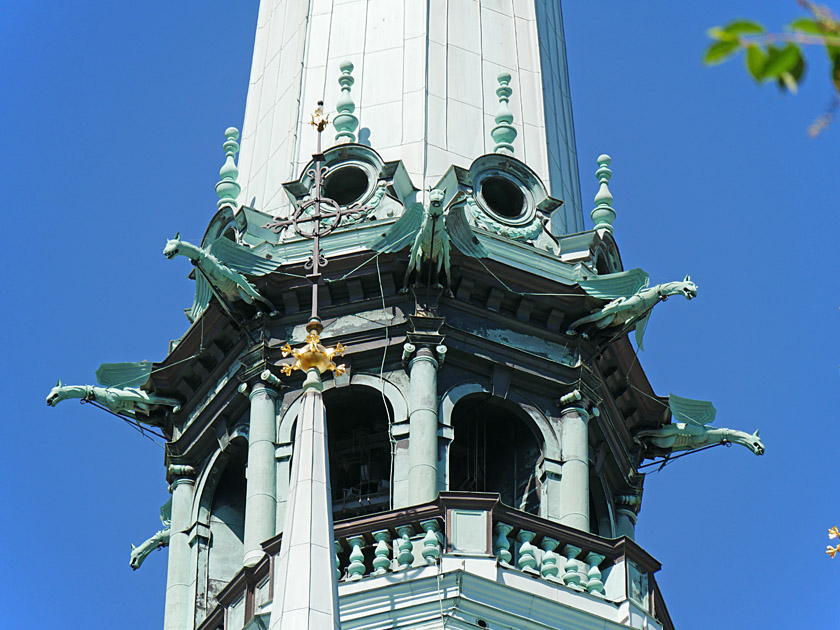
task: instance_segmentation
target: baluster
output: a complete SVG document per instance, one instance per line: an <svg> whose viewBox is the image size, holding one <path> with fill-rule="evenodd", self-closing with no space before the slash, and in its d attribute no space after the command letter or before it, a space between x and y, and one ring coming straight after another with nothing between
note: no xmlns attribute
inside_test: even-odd
<svg viewBox="0 0 840 630"><path fill-rule="evenodd" d="M543 578L552 578L556 579L559 573L559 568L557 565L559 557L553 550L559 545L559 541L555 539L546 536L542 540L540 544L543 551L542 561L540 571Z"/></svg>
<svg viewBox="0 0 840 630"><path fill-rule="evenodd" d="M428 520L420 523L421 527L425 528L426 534L423 539L423 546L422 555L429 565L435 564L442 552L441 547L442 537L440 531L440 526L436 520Z"/></svg>
<svg viewBox="0 0 840 630"><path fill-rule="evenodd" d="M363 536L355 536L347 539L348 544L352 547L349 557L350 563L347 569L349 575L348 580L357 580L363 577L365 572L364 555L361 549L364 544L364 540Z"/></svg>
<svg viewBox="0 0 840 630"><path fill-rule="evenodd" d="M397 532L400 537L398 545L399 552L397 558L400 570L410 568L414 562L413 546L410 538L414 533L412 525L405 525L397 528Z"/></svg>
<svg viewBox="0 0 840 630"><path fill-rule="evenodd" d="M377 541L374 552L375 556L373 560L373 566L374 568L373 575L381 575L386 573L391 567L391 551L388 545L391 539L390 534L387 530L379 530L372 533L373 538Z"/></svg>
<svg viewBox="0 0 840 630"><path fill-rule="evenodd" d="M602 575L599 566L606 556L590 551L586 557L586 561L590 566L587 577L586 590L595 595L605 595L604 585L601 579Z"/></svg>
<svg viewBox="0 0 840 630"><path fill-rule="evenodd" d="M535 570L537 562L535 555L535 548L531 543L535 536L535 532L524 530L520 530L516 538L520 545L518 552L518 557L517 564L520 570L524 571L529 570Z"/></svg>
<svg viewBox="0 0 840 630"><path fill-rule="evenodd" d="M578 570L578 564L575 560L582 550L576 546L570 545L565 545L563 552L567 559L564 568L564 574L562 578L564 584L576 590L584 590L580 585L581 579L581 575Z"/></svg>
<svg viewBox="0 0 840 630"><path fill-rule="evenodd" d="M494 540L494 553L503 564L510 564L512 557L510 551L510 542L507 537L514 527L501 522L497 522L494 528L496 536Z"/></svg>
<svg viewBox="0 0 840 630"><path fill-rule="evenodd" d="M339 540L335 540L334 543L335 554L336 570L336 579L340 581L342 574L340 566L340 562L339 553L344 550L341 543Z"/></svg>

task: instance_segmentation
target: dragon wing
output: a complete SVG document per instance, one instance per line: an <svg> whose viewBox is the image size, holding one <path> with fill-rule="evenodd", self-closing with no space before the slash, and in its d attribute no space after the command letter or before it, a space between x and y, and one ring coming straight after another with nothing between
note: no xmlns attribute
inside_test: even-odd
<svg viewBox="0 0 840 630"><path fill-rule="evenodd" d="M422 204L414 202L407 207L400 218L377 240L371 245L371 249L378 252L386 253L397 252L412 243L412 238L416 236L422 225L425 214Z"/></svg>
<svg viewBox="0 0 840 630"><path fill-rule="evenodd" d="M146 383L152 370L152 362L148 361L143 361L139 362L104 363L100 365L95 374L98 384L104 387L133 387L138 388Z"/></svg>
<svg viewBox="0 0 840 630"><path fill-rule="evenodd" d="M195 295L193 304L189 309L185 309L185 314L191 323L195 322L203 313L208 307L212 294L212 289L204 274L196 269L195 278Z"/></svg>
<svg viewBox="0 0 840 630"><path fill-rule="evenodd" d="M642 317L635 322L635 338L637 346L640 351L644 351L643 342L644 333L652 312L652 310L648 310L648 312Z"/></svg>
<svg viewBox="0 0 840 630"><path fill-rule="evenodd" d="M172 498L170 497L168 501L160 507L160 519L162 523L165 527L170 525L171 521L172 503Z"/></svg>
<svg viewBox="0 0 840 630"><path fill-rule="evenodd" d="M669 394L669 405L673 418L677 421L702 426L710 424L714 419L716 415L716 409L710 401L694 400L677 396L673 394Z"/></svg>
<svg viewBox="0 0 840 630"><path fill-rule="evenodd" d="M224 264L236 271L247 276L262 276L272 273L281 266L282 260L270 260L253 252L250 248L240 245L225 237L218 237L209 245L209 251Z"/></svg>
<svg viewBox="0 0 840 630"><path fill-rule="evenodd" d="M577 283L590 296L601 299L610 300L622 297L630 297L649 284L649 275L639 267L631 270L616 273L600 275L588 280L582 280Z"/></svg>
<svg viewBox="0 0 840 630"><path fill-rule="evenodd" d="M472 230L466 217L465 210L465 205L454 208L451 208L446 215L445 222L445 227L452 241L459 251L468 256L479 258L484 258L489 256L487 251Z"/></svg>

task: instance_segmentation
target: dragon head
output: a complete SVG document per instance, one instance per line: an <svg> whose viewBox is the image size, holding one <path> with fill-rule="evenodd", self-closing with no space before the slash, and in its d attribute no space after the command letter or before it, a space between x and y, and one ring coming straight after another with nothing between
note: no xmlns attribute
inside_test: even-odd
<svg viewBox="0 0 840 630"><path fill-rule="evenodd" d="M179 248L181 244L180 233L176 233L175 238L167 240L166 246L163 251L164 256L168 259L171 259L179 254Z"/></svg>
<svg viewBox="0 0 840 630"><path fill-rule="evenodd" d="M746 441L745 445L757 455L763 455L765 450L764 446L759 436L759 431L757 430L751 435L750 435Z"/></svg>
<svg viewBox="0 0 840 630"><path fill-rule="evenodd" d="M53 387L46 398L46 402L48 406L55 407L62 399L62 390L63 386L60 378L57 382L56 386Z"/></svg>
<svg viewBox="0 0 840 630"><path fill-rule="evenodd" d="M429 190L429 202L430 200L429 214L433 216L440 216L443 211L443 202L445 198L446 190L435 188Z"/></svg>
<svg viewBox="0 0 840 630"><path fill-rule="evenodd" d="M686 275L685 279L681 282L681 290L686 299L690 300L697 297L697 285L690 280L690 275Z"/></svg>
<svg viewBox="0 0 840 630"><path fill-rule="evenodd" d="M144 558L141 557L141 551L135 545L131 544L130 566L133 570L137 570L141 565Z"/></svg>

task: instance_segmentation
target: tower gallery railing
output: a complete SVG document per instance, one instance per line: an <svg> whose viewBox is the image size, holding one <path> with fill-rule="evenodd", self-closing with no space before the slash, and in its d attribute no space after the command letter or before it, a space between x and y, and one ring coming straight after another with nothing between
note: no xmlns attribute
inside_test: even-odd
<svg viewBox="0 0 840 630"><path fill-rule="evenodd" d="M667 628L673 627L653 574L660 569L660 563L629 538L608 539L565 526L502 504L497 494L443 492L434 502L359 517L334 523L337 576L340 584L437 564L443 557L462 556L496 560L499 571L521 572L569 591L618 603L628 600ZM260 614L261 607L270 602L273 594L271 560L280 550L281 534L263 543L267 556L256 566L242 569L217 596L218 605L199 626L199 630L240 630Z"/></svg>

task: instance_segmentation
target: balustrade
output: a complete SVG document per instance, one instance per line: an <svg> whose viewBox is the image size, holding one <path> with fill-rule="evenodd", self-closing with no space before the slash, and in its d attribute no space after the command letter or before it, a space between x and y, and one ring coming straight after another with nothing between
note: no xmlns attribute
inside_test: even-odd
<svg viewBox="0 0 840 630"><path fill-rule="evenodd" d="M412 572L443 562L446 571L446 558L464 556L491 561L494 556L500 571L520 572L564 589L617 602L627 600L628 566L645 575L653 595L647 599L649 613L656 616L658 589L652 575L660 565L631 540L624 538L610 540L507 507L498 502L497 495L470 493L443 493L435 502L384 513L378 513L335 523L336 574L340 584L384 576L404 574L411 580ZM283 537L279 534L262 545L267 555L256 567L243 569L217 597L220 604L207 618L199 630L213 630L224 610L237 609L240 595L246 594L245 622L258 613L266 597L269 559L279 553ZM447 535L466 537L470 544L467 551L460 551L465 542L447 541ZM487 526L475 526L484 518Z"/></svg>

